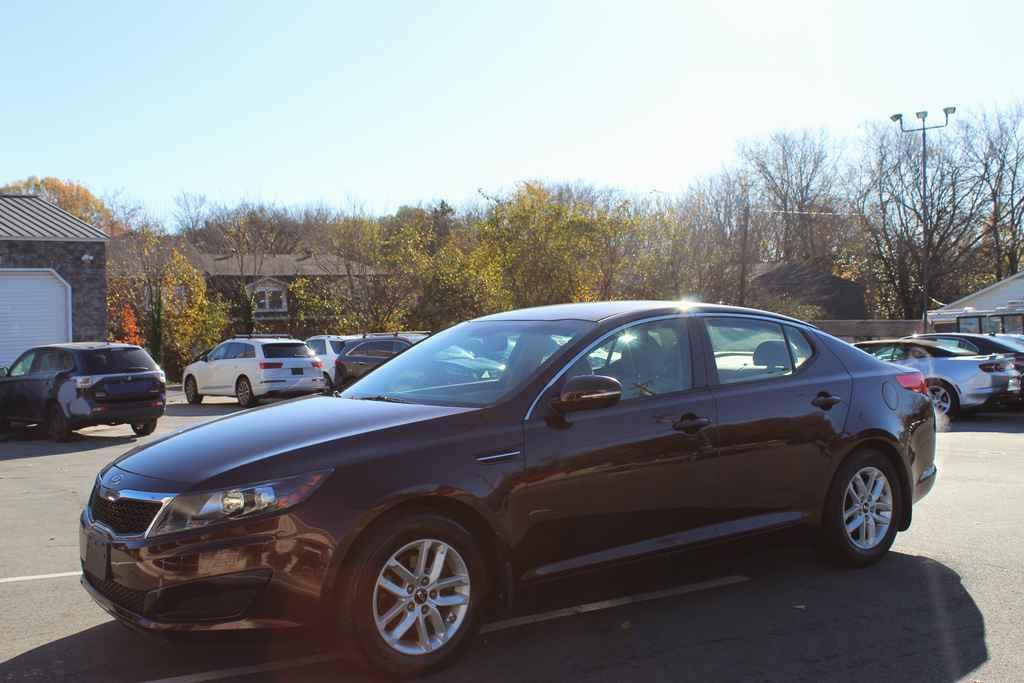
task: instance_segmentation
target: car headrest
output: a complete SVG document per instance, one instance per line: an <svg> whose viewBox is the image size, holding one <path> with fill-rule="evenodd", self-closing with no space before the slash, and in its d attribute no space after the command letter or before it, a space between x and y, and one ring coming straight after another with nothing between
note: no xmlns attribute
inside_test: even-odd
<svg viewBox="0 0 1024 683"><path fill-rule="evenodd" d="M757 346L753 355L753 362L754 366L779 367L788 368L790 364L790 357L784 341L765 341Z"/></svg>

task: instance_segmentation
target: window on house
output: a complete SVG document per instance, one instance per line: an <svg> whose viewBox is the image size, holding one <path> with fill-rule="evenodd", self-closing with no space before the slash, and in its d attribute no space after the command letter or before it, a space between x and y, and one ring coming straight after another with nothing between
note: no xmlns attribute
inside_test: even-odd
<svg viewBox="0 0 1024 683"><path fill-rule="evenodd" d="M255 307L257 311L272 312L287 310L287 305L285 291L282 286L270 284L264 284L257 287L255 291Z"/></svg>

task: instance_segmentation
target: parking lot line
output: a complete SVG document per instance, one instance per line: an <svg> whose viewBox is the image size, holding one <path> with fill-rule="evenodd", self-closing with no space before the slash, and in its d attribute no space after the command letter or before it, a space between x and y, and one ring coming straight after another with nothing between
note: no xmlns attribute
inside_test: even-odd
<svg viewBox="0 0 1024 683"><path fill-rule="evenodd" d="M750 581L749 577L740 575L733 575L663 590L589 603L532 615L493 622L485 625L481 629L481 633L489 633L535 623L610 609L621 606L676 596Z"/></svg>
<svg viewBox="0 0 1024 683"><path fill-rule="evenodd" d="M74 572L69 572L33 575L14 577L4 578L0 579L0 584L37 580L77 576L81 575L81 571L76 571Z"/></svg>
<svg viewBox="0 0 1024 683"><path fill-rule="evenodd" d="M626 605L655 600L727 586L749 581L749 577L741 575L732 575L706 581L680 586L674 588L584 604L537 614L493 622L485 625L480 629L481 633L491 633L530 624L606 610ZM301 658L282 660L256 665L209 671L147 681L144 683L200 683L233 677L250 675L323 663L341 659L341 654L320 654Z"/></svg>
<svg viewBox="0 0 1024 683"><path fill-rule="evenodd" d="M199 683L232 677L245 676L261 673L318 664L336 660L341 658L341 654L323 654L287 660L281 660L258 665L247 666L224 669L152 680L144 683Z"/></svg>

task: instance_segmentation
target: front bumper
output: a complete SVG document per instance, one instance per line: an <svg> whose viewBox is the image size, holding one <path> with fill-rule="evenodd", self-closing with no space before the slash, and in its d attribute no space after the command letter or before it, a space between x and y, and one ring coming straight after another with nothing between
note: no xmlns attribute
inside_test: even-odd
<svg viewBox="0 0 1024 683"><path fill-rule="evenodd" d="M321 618L320 595L327 574L332 545L326 536L304 526L295 516L288 514L152 539L141 537L119 537L92 519L87 508L80 517L80 550L83 587L100 607L125 624L148 631L185 631L284 628L314 624Z"/></svg>

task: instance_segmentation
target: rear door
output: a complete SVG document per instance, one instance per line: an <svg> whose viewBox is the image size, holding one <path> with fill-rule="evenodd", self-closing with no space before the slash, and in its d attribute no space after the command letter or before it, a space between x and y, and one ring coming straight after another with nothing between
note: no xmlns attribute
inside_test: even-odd
<svg viewBox="0 0 1024 683"><path fill-rule="evenodd" d="M808 510L818 509L826 492L830 473L830 447L842 433L851 398L852 380L842 364L812 332L773 320L741 316L702 316L709 350L709 371L719 419L715 429L719 448L718 470L722 478L721 503L735 510L737 517L747 517L750 528L779 526L800 521Z"/></svg>
<svg viewBox="0 0 1024 683"><path fill-rule="evenodd" d="M346 364L352 367L350 373L357 377L361 377L374 368L395 355L394 347L392 340L374 340L361 343L350 352L351 362Z"/></svg>

